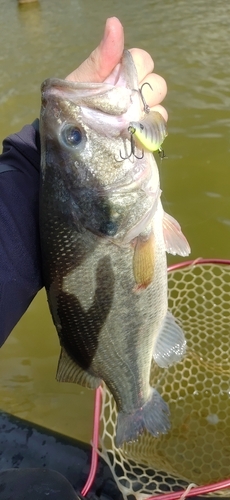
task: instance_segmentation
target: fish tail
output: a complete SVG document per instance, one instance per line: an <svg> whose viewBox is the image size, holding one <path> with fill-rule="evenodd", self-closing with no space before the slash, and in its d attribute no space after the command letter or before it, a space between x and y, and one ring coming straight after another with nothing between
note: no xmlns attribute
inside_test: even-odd
<svg viewBox="0 0 230 500"><path fill-rule="evenodd" d="M169 413L170 415L169 409L167 404L160 395L157 390L151 388L151 397L142 407L137 409L135 412L129 414L119 411L117 421L117 430L115 442L116 447L121 447L123 443L137 440L138 436L146 429L148 431L155 437L157 437L161 434L165 434L170 428Z"/></svg>

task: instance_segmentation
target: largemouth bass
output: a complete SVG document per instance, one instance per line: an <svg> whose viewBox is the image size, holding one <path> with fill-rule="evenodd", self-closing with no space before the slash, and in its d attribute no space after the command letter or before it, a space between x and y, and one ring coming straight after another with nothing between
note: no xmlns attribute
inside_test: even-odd
<svg viewBox="0 0 230 500"><path fill-rule="evenodd" d="M125 51L122 59L107 81L101 84L74 83L55 79L47 79L42 86L42 101L40 127L42 156L41 167L41 193L40 216L44 279L51 313L60 339L61 353L57 371L57 380L77 383L90 388L97 388L103 379L115 398L118 414L116 444L120 447L123 442L134 440L145 428L155 436L167 432L170 426L168 407L156 389L151 387L149 381L152 356L159 365L164 367L180 359L185 349L185 341L183 333L167 310L167 275L166 250L187 256L189 247L178 223L164 212L161 204L158 168L152 154L147 151L141 159L126 154L130 146L130 134L128 129L131 122L138 122L144 115L139 94L137 74L130 52Z"/></svg>

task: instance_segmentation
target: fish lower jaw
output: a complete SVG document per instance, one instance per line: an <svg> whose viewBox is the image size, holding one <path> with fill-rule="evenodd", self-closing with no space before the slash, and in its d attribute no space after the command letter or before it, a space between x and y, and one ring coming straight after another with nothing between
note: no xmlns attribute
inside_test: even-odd
<svg viewBox="0 0 230 500"><path fill-rule="evenodd" d="M110 193L113 194L130 194L140 189L145 192L149 196L152 196L156 193L152 192L146 192L149 188L144 187L150 183L152 186L151 173L148 165L142 165L140 166L136 166L135 170L132 166L132 169L127 169L126 173L118 180L110 184L101 184L102 188L101 193L104 194Z"/></svg>

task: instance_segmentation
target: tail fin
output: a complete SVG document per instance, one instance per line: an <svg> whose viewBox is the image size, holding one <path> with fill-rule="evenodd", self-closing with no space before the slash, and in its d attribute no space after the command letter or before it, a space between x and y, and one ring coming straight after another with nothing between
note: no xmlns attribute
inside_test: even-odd
<svg viewBox="0 0 230 500"><path fill-rule="evenodd" d="M137 440L138 436L142 433L144 429L148 430L153 436L157 437L161 434L165 434L170 428L169 414L170 414L168 406L158 392L154 389L152 389L151 398L140 408L139 408L134 412L129 414L122 412L118 413L117 424L117 430L115 443L117 447L121 447L123 443Z"/></svg>

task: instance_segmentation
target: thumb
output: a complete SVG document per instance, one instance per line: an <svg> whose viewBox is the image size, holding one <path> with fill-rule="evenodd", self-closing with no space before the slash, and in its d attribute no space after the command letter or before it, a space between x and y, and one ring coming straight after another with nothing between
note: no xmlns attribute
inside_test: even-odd
<svg viewBox="0 0 230 500"><path fill-rule="evenodd" d="M99 45L81 65L74 71L65 78L68 80L78 82L90 82L99 83L104 81L110 74L113 69L120 61L124 48L124 32L123 27L120 22L115 16L111 18L107 19L103 37Z"/></svg>

